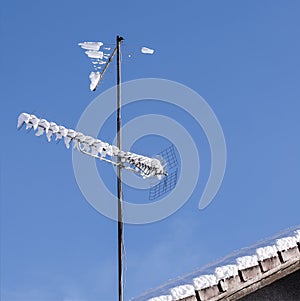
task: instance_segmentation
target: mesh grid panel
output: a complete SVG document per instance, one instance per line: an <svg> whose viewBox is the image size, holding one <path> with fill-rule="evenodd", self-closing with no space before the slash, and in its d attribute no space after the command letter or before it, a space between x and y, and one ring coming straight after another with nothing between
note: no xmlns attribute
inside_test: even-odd
<svg viewBox="0 0 300 301"><path fill-rule="evenodd" d="M177 177L178 169L175 170L175 171L169 174L162 180L156 185L150 188L149 195L149 200L154 200L158 198L162 195L174 189L176 185L177 181Z"/></svg>

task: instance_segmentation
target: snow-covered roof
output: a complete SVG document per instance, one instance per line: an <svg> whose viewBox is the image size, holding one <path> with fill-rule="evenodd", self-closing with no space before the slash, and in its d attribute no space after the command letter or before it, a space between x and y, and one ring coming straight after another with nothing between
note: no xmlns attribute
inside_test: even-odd
<svg viewBox="0 0 300 301"><path fill-rule="evenodd" d="M259 287L267 285L299 269L300 271L300 224L299 226L283 231L275 236L260 242L250 247L242 249L231 254L224 258L197 270L188 275L176 279L165 284L157 289L153 289L136 298L132 298L131 301L187 301L208 300L225 300L226 297L234 295L239 296L248 294L256 290L258 286L254 284L260 283ZM284 273L277 273L280 271L284 271Z"/></svg>

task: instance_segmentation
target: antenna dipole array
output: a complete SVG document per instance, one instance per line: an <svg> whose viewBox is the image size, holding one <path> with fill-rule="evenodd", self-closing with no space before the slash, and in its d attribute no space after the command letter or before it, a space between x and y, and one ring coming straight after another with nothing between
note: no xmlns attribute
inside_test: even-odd
<svg viewBox="0 0 300 301"><path fill-rule="evenodd" d="M34 129L36 132L36 136L42 136L45 132L49 143L53 135L55 135L55 140L59 142L63 137L66 148L70 148L70 144L74 142L74 147L83 153L118 166L119 164L123 168L131 171L145 178L154 177L161 179L163 175L166 175L165 167L161 161L156 158L151 158L133 153L120 150L117 146L111 145L98 139L83 134L72 129L68 129L53 122L50 122L45 119L40 119L34 115L26 113L21 113L18 118L18 122L17 127L20 128L26 123L26 129Z"/></svg>

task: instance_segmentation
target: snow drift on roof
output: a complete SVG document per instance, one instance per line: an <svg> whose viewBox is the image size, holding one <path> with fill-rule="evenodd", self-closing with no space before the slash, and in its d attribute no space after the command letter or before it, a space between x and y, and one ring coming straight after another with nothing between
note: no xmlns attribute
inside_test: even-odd
<svg viewBox="0 0 300 301"><path fill-rule="evenodd" d="M297 242L295 237L284 237L286 238L277 239L276 242L277 249L280 251L287 250L289 249L297 246Z"/></svg>
<svg viewBox="0 0 300 301"><path fill-rule="evenodd" d="M259 265L258 264L258 259L257 255L252 255L254 256L246 256L238 257L236 260L238 267L238 269L242 270L245 269Z"/></svg>
<svg viewBox="0 0 300 301"><path fill-rule="evenodd" d="M186 284L188 285L184 285L176 287L170 289L171 294L173 298L173 300L179 300L192 296L196 295L195 294L194 286Z"/></svg>
<svg viewBox="0 0 300 301"><path fill-rule="evenodd" d="M196 290L199 290L207 288L212 286L217 285L218 282L216 276L211 274L212 275L204 275L197 277L193 279L193 284Z"/></svg>
<svg viewBox="0 0 300 301"><path fill-rule="evenodd" d="M269 258L276 257L278 255L277 252L277 248L274 244L273 246L269 246L258 248L256 251L257 255L259 260L264 260Z"/></svg>
<svg viewBox="0 0 300 301"><path fill-rule="evenodd" d="M223 279L229 278L234 276L238 275L238 267L235 265L227 265L225 266L217 267L215 271L215 274L218 280Z"/></svg>

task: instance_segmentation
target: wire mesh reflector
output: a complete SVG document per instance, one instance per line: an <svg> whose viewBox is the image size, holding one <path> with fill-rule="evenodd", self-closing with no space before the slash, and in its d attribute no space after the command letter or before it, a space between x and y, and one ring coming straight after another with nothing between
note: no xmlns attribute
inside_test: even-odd
<svg viewBox="0 0 300 301"><path fill-rule="evenodd" d="M150 188L149 193L149 200L154 200L169 192L174 189L177 183L178 172L178 168L176 168L178 164L174 146L173 144L161 152L157 154L157 158L158 157L162 158L162 160L166 165L168 173L168 174L162 181L155 185Z"/></svg>
<svg viewBox="0 0 300 301"><path fill-rule="evenodd" d="M154 200L167 193L174 189L177 183L177 179L178 169L175 170L175 171L171 173L156 185L152 187L151 188L149 192L149 200Z"/></svg>
<svg viewBox="0 0 300 301"><path fill-rule="evenodd" d="M177 166L178 162L177 163L177 158L175 153L175 149L174 145L171 145L171 146L161 152L157 154L159 156L157 157L162 157L163 159L167 164L167 169L170 170L175 167Z"/></svg>

